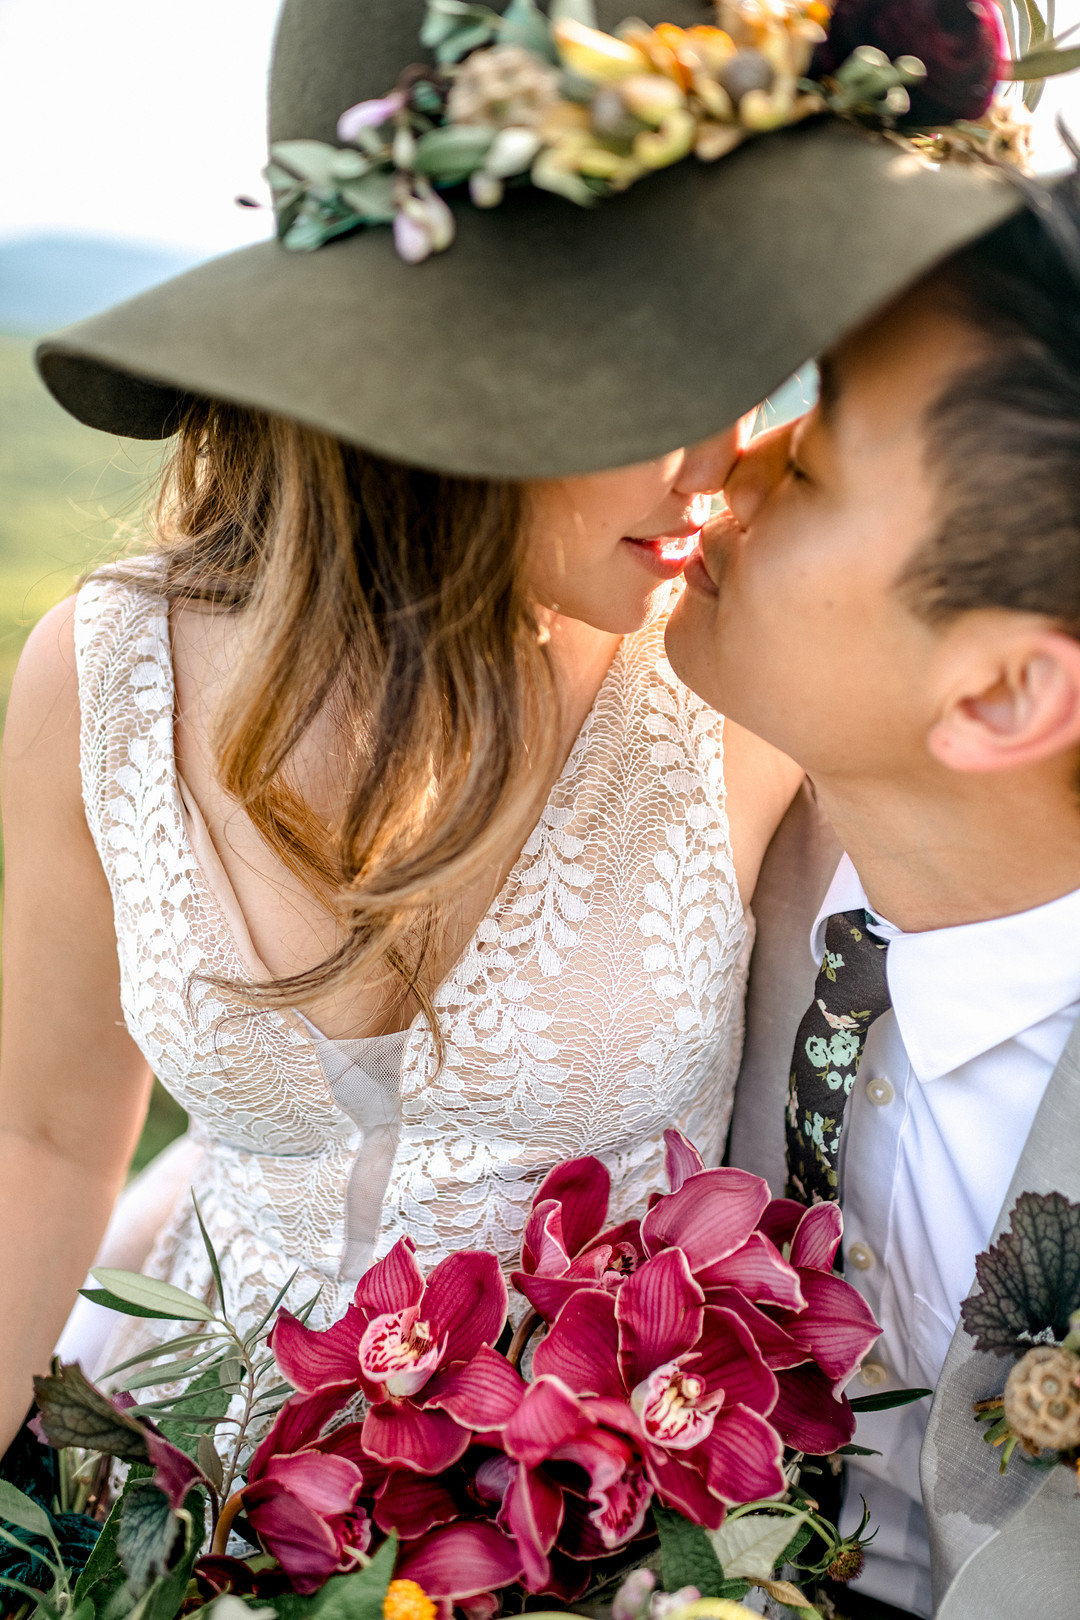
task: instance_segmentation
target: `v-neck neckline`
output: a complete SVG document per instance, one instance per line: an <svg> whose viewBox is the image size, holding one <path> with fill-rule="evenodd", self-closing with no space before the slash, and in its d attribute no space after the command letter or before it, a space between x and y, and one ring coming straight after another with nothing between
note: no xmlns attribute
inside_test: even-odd
<svg viewBox="0 0 1080 1620"><path fill-rule="evenodd" d="M159 597L159 633L170 715L167 756L176 813L186 853L221 919L240 964L252 979L274 979L259 954L240 903L197 799L179 770L176 754L177 689L173 653L170 604ZM589 744L601 703L625 658L629 637L623 637L616 649L562 767L499 890L470 935L456 961L435 990L432 1000L437 1003L455 984L476 949L504 911L508 897L521 875L530 842L548 808L578 767L582 754ZM317 1040L334 1045L381 1037L324 1035L297 1007L281 1011L313 1044ZM420 1011L403 1031L386 1032L386 1038L411 1034L425 1019Z"/></svg>

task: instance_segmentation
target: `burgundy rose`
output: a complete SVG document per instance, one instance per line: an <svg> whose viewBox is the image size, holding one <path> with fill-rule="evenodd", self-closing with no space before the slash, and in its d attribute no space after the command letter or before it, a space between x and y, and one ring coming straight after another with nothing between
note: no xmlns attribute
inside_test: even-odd
<svg viewBox="0 0 1080 1620"><path fill-rule="evenodd" d="M988 110L999 74L999 63L1009 55L1000 11L993 0L836 0L827 40L816 51L811 72L814 77L834 74L859 46L873 46L893 60L905 54L920 58L928 72L925 81L910 88L911 110L901 122L911 126L925 126L979 118Z"/></svg>

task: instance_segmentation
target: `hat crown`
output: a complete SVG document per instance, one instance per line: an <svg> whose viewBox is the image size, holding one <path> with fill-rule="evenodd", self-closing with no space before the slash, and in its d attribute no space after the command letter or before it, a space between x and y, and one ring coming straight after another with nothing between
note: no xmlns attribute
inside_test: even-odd
<svg viewBox="0 0 1080 1620"><path fill-rule="evenodd" d="M357 102L387 94L409 63L431 59L418 40L426 9L425 0L286 0L279 22L271 71L269 124L271 141L304 138L334 142L339 114ZM599 26L610 31L631 14L651 24L669 21L686 27L714 20L715 12L710 0L596 0ZM502 0L494 0L493 9L505 10Z"/></svg>

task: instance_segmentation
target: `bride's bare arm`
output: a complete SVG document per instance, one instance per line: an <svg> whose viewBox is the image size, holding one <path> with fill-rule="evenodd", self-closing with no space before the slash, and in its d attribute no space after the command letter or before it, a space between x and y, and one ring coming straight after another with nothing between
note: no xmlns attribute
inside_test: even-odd
<svg viewBox="0 0 1080 1620"><path fill-rule="evenodd" d="M83 812L79 773L79 714L72 625L72 601L48 613L30 636L15 677L4 735L2 799L5 848L2 1033L0 1072L0 1455L18 1426L32 1398L32 1374L43 1371L105 1228L144 1117L150 1081L148 1066L123 1025L111 897Z"/></svg>
<svg viewBox="0 0 1080 1620"><path fill-rule="evenodd" d="M753 895L764 855L775 832L803 780L803 769L771 745L730 720L726 720L724 728L724 769L731 843L739 890L744 906L748 905Z"/></svg>

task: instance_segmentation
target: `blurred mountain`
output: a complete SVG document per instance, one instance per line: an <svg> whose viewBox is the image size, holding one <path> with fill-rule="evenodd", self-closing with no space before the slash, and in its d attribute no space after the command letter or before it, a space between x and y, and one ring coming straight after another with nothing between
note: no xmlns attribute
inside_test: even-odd
<svg viewBox="0 0 1080 1620"><path fill-rule="evenodd" d="M55 233L0 238L0 331L20 335L34 335L74 322L133 295L198 263L204 255L113 237Z"/></svg>

